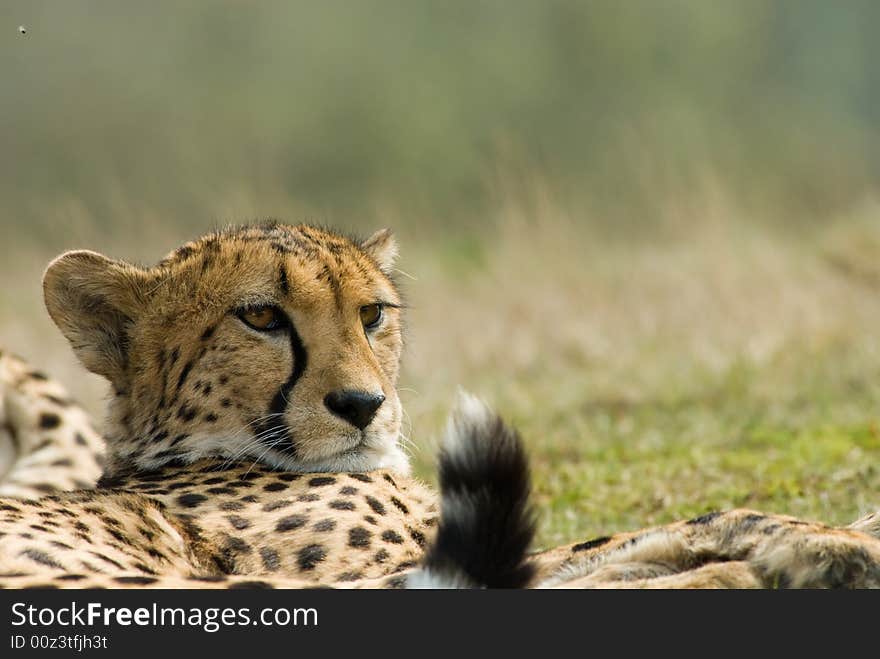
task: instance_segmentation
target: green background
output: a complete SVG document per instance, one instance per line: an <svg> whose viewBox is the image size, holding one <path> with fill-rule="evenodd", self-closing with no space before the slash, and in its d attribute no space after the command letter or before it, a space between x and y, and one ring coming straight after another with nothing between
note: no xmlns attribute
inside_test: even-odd
<svg viewBox="0 0 880 659"><path fill-rule="evenodd" d="M174 246L223 222L267 217L318 222L363 233L388 225L400 236L411 325L402 392L418 473L432 479L432 444L459 385L486 397L522 429L533 456L542 541L547 544L741 504L842 523L880 504L877 492L880 287L878 204L880 93L880 4L874 2L649 0L621 2L514 1L430 2L5 2L0 8L0 341L58 376L99 416L103 383L78 368L41 307L39 277L47 261L64 248L85 247L152 263Z"/></svg>

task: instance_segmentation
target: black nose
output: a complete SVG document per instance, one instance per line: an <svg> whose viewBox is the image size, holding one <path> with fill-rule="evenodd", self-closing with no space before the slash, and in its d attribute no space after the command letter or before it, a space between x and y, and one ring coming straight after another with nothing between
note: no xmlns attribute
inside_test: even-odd
<svg viewBox="0 0 880 659"><path fill-rule="evenodd" d="M375 394L362 391L350 390L340 390L329 393L324 400L325 405L331 412L344 419L361 430L367 427L373 419L378 409L385 400L385 396L381 394Z"/></svg>

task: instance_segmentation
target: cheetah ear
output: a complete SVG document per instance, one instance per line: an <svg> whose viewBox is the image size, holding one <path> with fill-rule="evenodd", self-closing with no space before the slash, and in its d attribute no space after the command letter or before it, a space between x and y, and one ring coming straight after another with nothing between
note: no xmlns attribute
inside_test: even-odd
<svg viewBox="0 0 880 659"><path fill-rule="evenodd" d="M381 271L386 274L390 274L392 271L399 252L397 242L389 228L385 228L376 232L360 244L361 249L374 259L379 266Z"/></svg>
<svg viewBox="0 0 880 659"><path fill-rule="evenodd" d="M144 307L147 287L148 275L146 271L121 261L114 260L92 251L81 250L64 253L49 264L43 276L44 299L49 315L70 343L76 355L89 370L105 377L121 389L127 365L128 329Z"/></svg>

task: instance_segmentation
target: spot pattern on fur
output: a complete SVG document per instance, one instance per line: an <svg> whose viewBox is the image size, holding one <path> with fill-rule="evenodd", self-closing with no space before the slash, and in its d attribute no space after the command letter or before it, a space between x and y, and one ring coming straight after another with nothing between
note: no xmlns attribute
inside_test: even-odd
<svg viewBox="0 0 880 659"><path fill-rule="evenodd" d="M337 453L323 455L314 438L346 433L329 413L322 423L283 421L289 400L311 394L312 411L323 412L327 388L318 373L339 381L339 354L354 354L370 368L344 363L345 374L362 378L382 374L377 386L394 395L400 351L397 292L374 256L351 241L325 230L269 224L220 231L181 247L150 270L116 262L123 280L97 282L101 286L140 286L128 302L156 304L137 317L109 319L102 332L112 331L113 322L141 323L127 338L145 342L136 349L125 341L89 344L85 334L71 341L85 363L111 380L114 398L108 423L109 461L99 487L94 488L105 461L105 442L65 390L38 371L0 351L0 386L22 393L27 407L14 417L28 420L10 425L0 404L0 432L18 457L37 460L43 470L37 479L12 468L0 485L0 587L195 587L254 588L326 585L405 587L434 535L438 520L435 495L404 474L352 463L351 470L320 463L352 455L350 435ZM780 587L861 587L880 584L880 540L869 533L749 511L712 512L663 527L599 538L531 556L545 585L592 586L718 585ZM346 309L356 310L365 291L381 289L392 326L357 345L364 328L337 334L347 350L306 351L316 336L333 336ZM94 316L94 305L78 318L75 305L81 292L47 271L47 306L63 333ZM238 313L266 301L279 308L285 340L270 342L242 323ZM384 431L396 441L399 419L393 399L385 405ZM243 443L202 453L207 438L240 438ZM88 258L81 255L60 258L62 268L82 267ZM250 301L236 297L244 284L262 291ZM316 473L303 473L305 456L317 461ZM295 326L288 298L298 296ZM152 314L158 308L181 313ZM319 364L323 352L334 358Z"/></svg>

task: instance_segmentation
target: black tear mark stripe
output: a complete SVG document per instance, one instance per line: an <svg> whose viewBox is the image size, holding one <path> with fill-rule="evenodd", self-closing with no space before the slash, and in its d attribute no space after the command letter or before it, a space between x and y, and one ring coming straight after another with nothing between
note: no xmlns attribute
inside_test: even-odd
<svg viewBox="0 0 880 659"><path fill-rule="evenodd" d="M307 352L301 338L289 316L282 312L286 321L286 328L289 333L293 361L291 374L286 382L281 386L269 405L268 411L270 420L259 427L259 435L263 442L280 450L284 450L288 455L295 455L295 447L289 430L279 416L285 411L290 392L303 374L307 366L308 358Z"/></svg>

